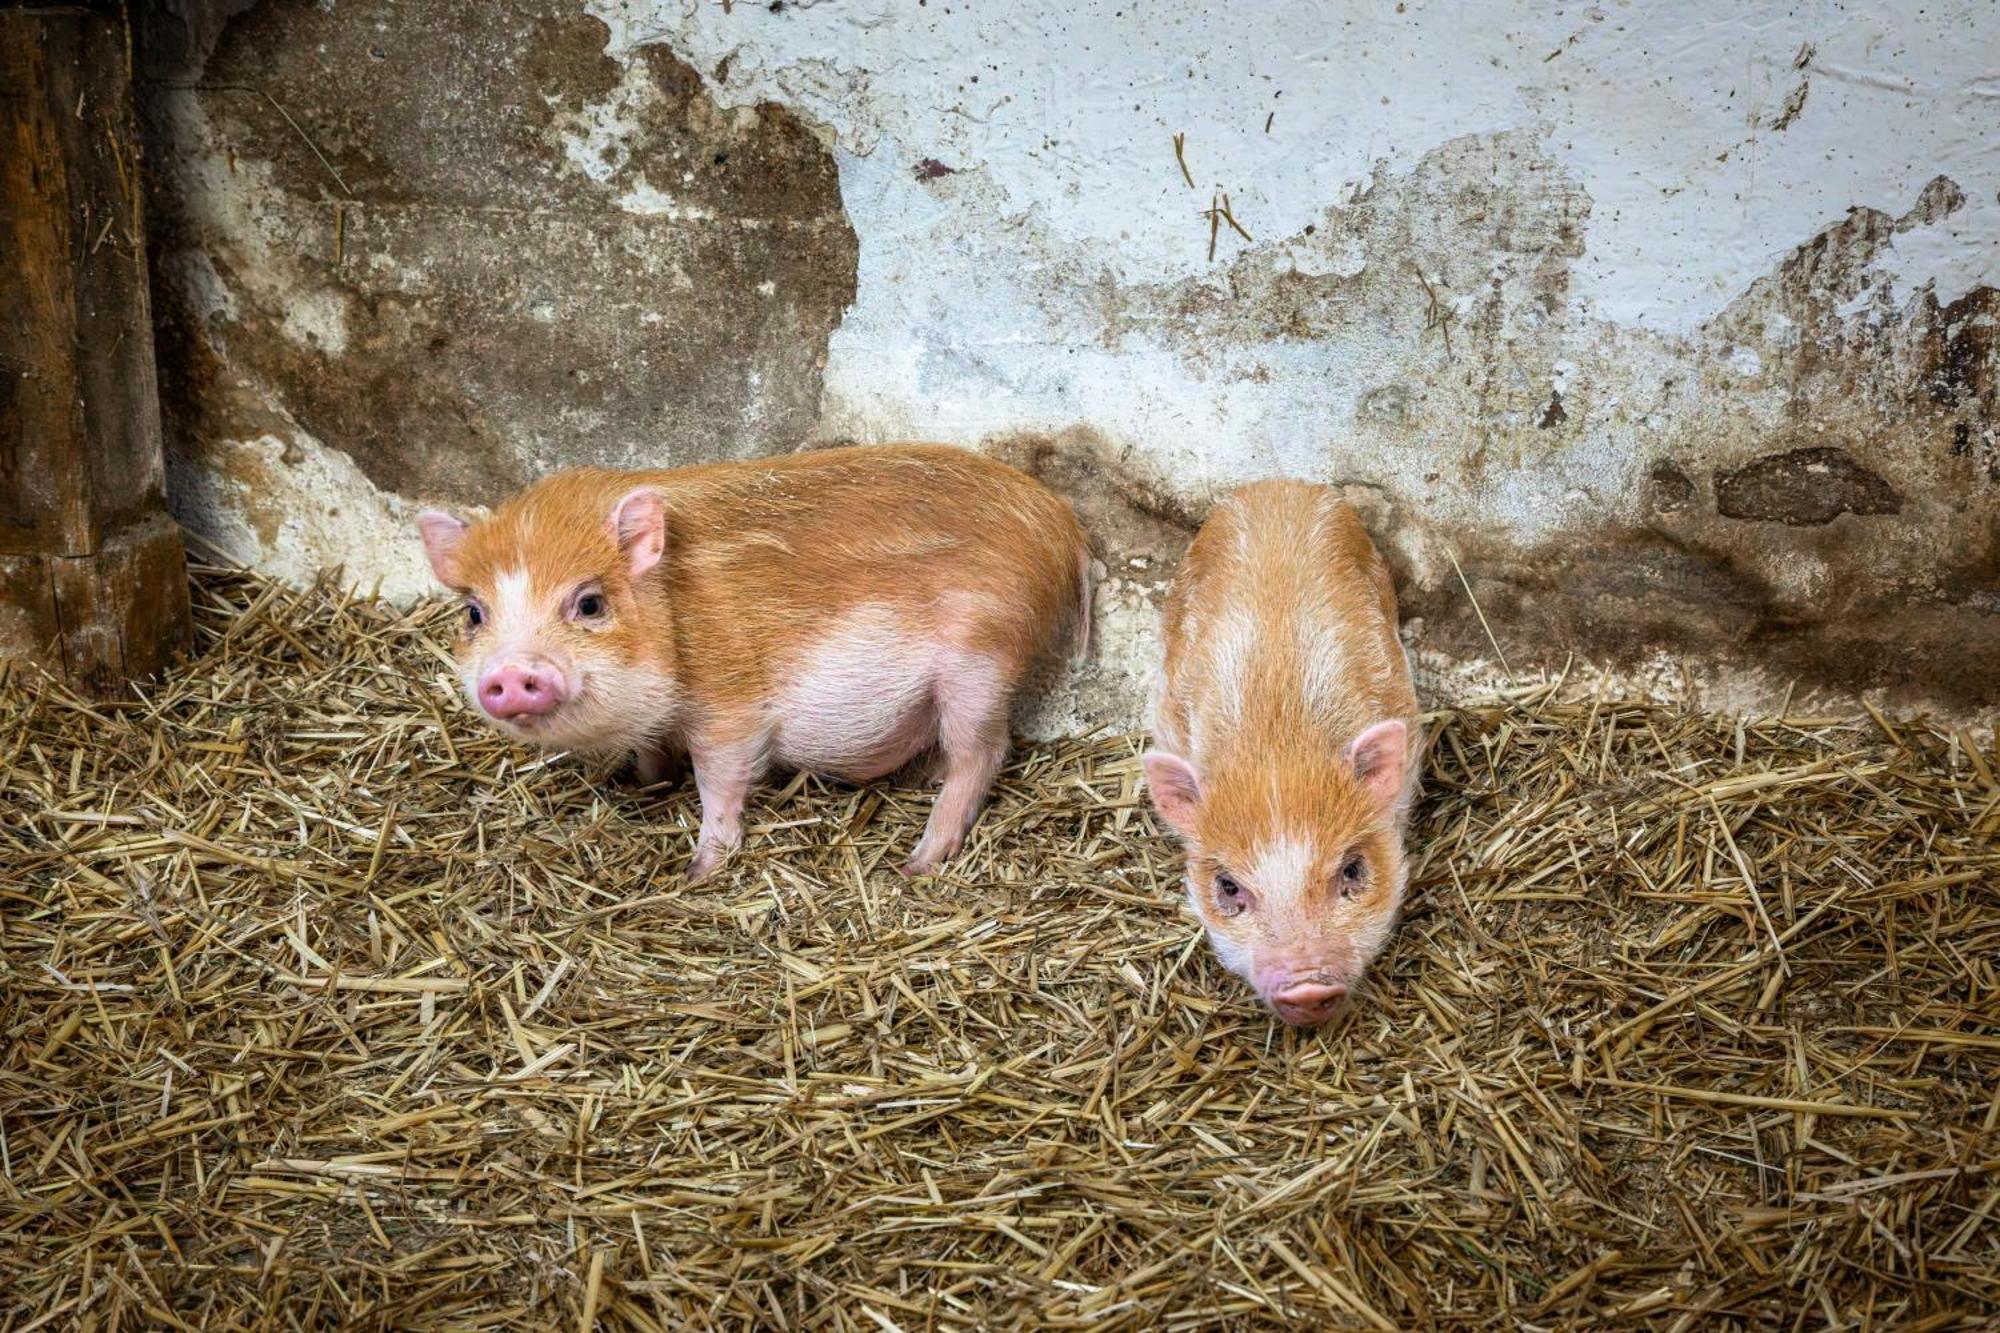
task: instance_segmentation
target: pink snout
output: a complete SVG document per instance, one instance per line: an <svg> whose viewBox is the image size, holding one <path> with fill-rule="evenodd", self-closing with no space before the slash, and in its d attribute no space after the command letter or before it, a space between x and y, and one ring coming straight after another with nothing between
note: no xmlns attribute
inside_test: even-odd
<svg viewBox="0 0 2000 1333"><path fill-rule="evenodd" d="M479 703L490 716L503 721L516 721L546 715L566 699L565 680L560 672L544 661L509 662L492 668L479 679L477 693Z"/></svg>
<svg viewBox="0 0 2000 1333"><path fill-rule="evenodd" d="M1325 1022L1336 1013L1347 992L1346 987L1315 981L1297 981L1272 994L1269 999L1276 1013L1285 1023L1295 1026L1315 1026Z"/></svg>

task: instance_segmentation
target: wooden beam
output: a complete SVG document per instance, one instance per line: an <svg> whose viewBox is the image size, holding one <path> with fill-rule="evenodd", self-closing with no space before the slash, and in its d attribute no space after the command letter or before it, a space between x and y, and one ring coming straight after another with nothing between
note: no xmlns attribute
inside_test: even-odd
<svg viewBox="0 0 2000 1333"><path fill-rule="evenodd" d="M126 21L113 6L0 7L0 255L0 486L0 660L44 668L95 694L118 689L126 679L157 672L188 640L187 584L180 532L165 511L163 466Z"/></svg>

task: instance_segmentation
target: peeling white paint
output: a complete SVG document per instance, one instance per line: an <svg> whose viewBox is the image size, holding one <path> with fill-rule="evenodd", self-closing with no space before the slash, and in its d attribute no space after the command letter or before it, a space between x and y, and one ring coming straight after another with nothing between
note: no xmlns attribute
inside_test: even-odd
<svg viewBox="0 0 2000 1333"><path fill-rule="evenodd" d="M644 215L670 215L676 210L676 204L672 197L654 187L643 175L616 201L619 207L628 212Z"/></svg>
<svg viewBox="0 0 2000 1333"><path fill-rule="evenodd" d="M1990 176L1982 182L1975 178L1958 182L1971 196L1964 207L1934 222L1913 227L1896 235L1873 266L1898 301L1926 286L1933 287L1941 304L1956 301L1977 285L2000 285L2000 197ZM1987 107L1988 160L1996 158L1995 145L2000 145L2000 103Z"/></svg>
<svg viewBox="0 0 2000 1333"><path fill-rule="evenodd" d="M627 62L621 80L602 101L586 105L581 111L564 117L558 135L565 156L571 167L593 182L605 184L626 167L631 157L631 142L640 130L637 114L657 93L643 62Z"/></svg>
<svg viewBox="0 0 2000 1333"><path fill-rule="evenodd" d="M896 0L813 6L714 5L675 0L592 0L588 7L610 26L612 53L663 40L710 72L727 57L726 102L781 99L833 128L847 152L978 168L998 187L1000 214L961 213L959 225L996 237L1009 221L1036 214L1059 244L1099 250L1124 280L1172 280L1203 269L1208 229L1197 213L1222 189L1254 238L1290 237L1369 185L1378 169L1405 170L1428 148L1463 134L1532 126L1596 202L1576 297L1600 318L1689 333L1794 244L1858 204L1895 209L1939 173L1990 203L2000 182L1989 62L2000 24L1986 0L1847 6L1827 0L1775 9L1714 0L1672 5L1555 6L1518 0L1472 12L1450 4L1347 6L1292 0L1246 6L1126 6L1115 13L1048 0L915 8ZM862 234L925 220L924 187L910 179L892 191L848 193ZM1937 253L1930 274L1943 296L1994 277L1992 247L1966 243ZM1812 91L1786 129L1771 128L1800 83ZM1171 142L1183 133L1193 189L1181 177Z"/></svg>
<svg viewBox="0 0 2000 1333"><path fill-rule="evenodd" d="M617 206L626 212L648 216L660 216L679 221L712 221L716 217L712 211L699 207L683 205L672 196L654 187L642 174L617 200Z"/></svg>
<svg viewBox="0 0 2000 1333"><path fill-rule="evenodd" d="M1437 522L1501 521L1527 543L1638 503L1647 435L1677 415L1644 408L1662 382L1687 380L1702 326L1794 248L1857 205L1901 214L1933 176L1950 175L1975 203L1939 225L1908 231L1881 259L1880 283L1900 300L1927 283L1944 299L1995 276L2000 172L1993 101L1980 95L2000 21L1984 0L1898 1L1861 11L1825 0L1774 10L1715 0L1677 5L1342 5L1286 0L1246 7L1133 5L1109 10L1046 0L913 7L899 0L782 7L669 0L586 0L618 57L662 41L705 73L724 105L784 102L830 135L861 250L857 299L829 349L820 429L827 437L980 439L1083 424L1141 450L1157 472L1193 498L1253 475L1327 475L1329 442L1353 437L1365 398L1403 381L1465 376L1431 341L1363 324L1332 338L1216 341L1200 318L1107 329L1106 303L1144 283L1229 295L1225 265L1245 250L1269 253L1269 272L1402 283L1463 329L1484 293L1431 271L1425 294L1408 251L1372 252L1345 224L1360 202L1462 136L1521 131L1589 200L1561 311L1518 300L1499 343L1546 344L1551 321L1564 329L1555 378L1571 437L1526 467L1450 492L1430 486L1439 442L1379 433L1338 471L1389 488ZM1493 161L1476 185L1523 212L1509 233L1546 228L1553 195L1531 179L1543 167ZM1507 369L1496 382L1521 399L1492 424L1534 426L1549 406ZM1491 254L1489 283L1525 282L1537 255ZM1250 241L1230 229L1203 216L1224 195ZM1601 501L1598 511L1560 499L1578 487Z"/></svg>

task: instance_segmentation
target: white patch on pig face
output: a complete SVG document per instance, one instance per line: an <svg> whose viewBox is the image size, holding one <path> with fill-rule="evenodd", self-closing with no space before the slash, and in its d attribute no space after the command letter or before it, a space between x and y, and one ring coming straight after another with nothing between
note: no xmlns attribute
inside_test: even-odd
<svg viewBox="0 0 2000 1333"><path fill-rule="evenodd" d="M469 634L472 651L465 656L462 673L470 702L478 708L477 688L479 680L490 670L514 661L547 661L568 677L567 663L544 645L544 610L538 603L528 571L519 568L499 574L485 597L471 599L478 608L480 621Z"/></svg>
<svg viewBox="0 0 2000 1333"><path fill-rule="evenodd" d="M1349 914L1347 926L1351 933L1351 951L1354 961L1355 980L1379 956L1386 945L1399 914L1402 894L1399 887L1374 908L1359 907Z"/></svg>
<svg viewBox="0 0 2000 1333"><path fill-rule="evenodd" d="M562 712L561 740L538 740L586 753L613 754L636 750L666 732L680 700L674 680L651 663L627 664L609 656L599 659L580 654L575 658L576 694Z"/></svg>
<svg viewBox="0 0 2000 1333"><path fill-rule="evenodd" d="M1186 881L1186 889L1189 906L1196 918L1201 921L1216 956L1224 968L1248 984L1253 984L1253 953L1248 944L1226 932L1221 923L1211 918L1204 902L1205 892L1190 874Z"/></svg>
<svg viewBox="0 0 2000 1333"><path fill-rule="evenodd" d="M598 581L575 578L539 583L530 569L514 568L496 576L483 601L475 597L483 622L469 630L460 673L469 703L498 731L542 746L591 753L614 753L635 748L661 731L677 699L672 679L649 660L630 661L598 636L616 628L617 620ZM506 721L486 714L479 701L480 686L491 672L510 665L551 669L563 682L563 699L549 712L533 718Z"/></svg>
<svg viewBox="0 0 2000 1333"><path fill-rule="evenodd" d="M1264 843L1260 848L1250 875L1251 882L1266 904L1300 902L1308 891L1308 878L1312 873L1317 853L1311 842L1303 838L1281 835Z"/></svg>
<svg viewBox="0 0 2000 1333"><path fill-rule="evenodd" d="M503 635L525 633L536 623L537 615L530 576L524 569L516 569L499 575L495 583L493 604L490 609L496 625Z"/></svg>

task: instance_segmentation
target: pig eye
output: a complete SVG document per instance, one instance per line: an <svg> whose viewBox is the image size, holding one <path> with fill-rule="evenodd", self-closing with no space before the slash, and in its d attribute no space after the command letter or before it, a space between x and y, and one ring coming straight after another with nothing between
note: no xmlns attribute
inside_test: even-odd
<svg viewBox="0 0 2000 1333"><path fill-rule="evenodd" d="M598 594L587 594L577 600L577 612L580 617L587 618L596 618L602 615L604 610L604 598Z"/></svg>
<svg viewBox="0 0 2000 1333"><path fill-rule="evenodd" d="M1215 875L1213 883L1217 908L1221 915L1232 917L1241 913L1248 906L1249 896L1238 881L1226 872L1220 872Z"/></svg>
<svg viewBox="0 0 2000 1333"><path fill-rule="evenodd" d="M485 611L477 602L468 601L465 606L465 621L468 632L476 630L485 623Z"/></svg>
<svg viewBox="0 0 2000 1333"><path fill-rule="evenodd" d="M1344 896L1353 896L1366 882L1366 864L1363 857L1356 855L1348 858L1342 865L1339 877L1339 889Z"/></svg>

